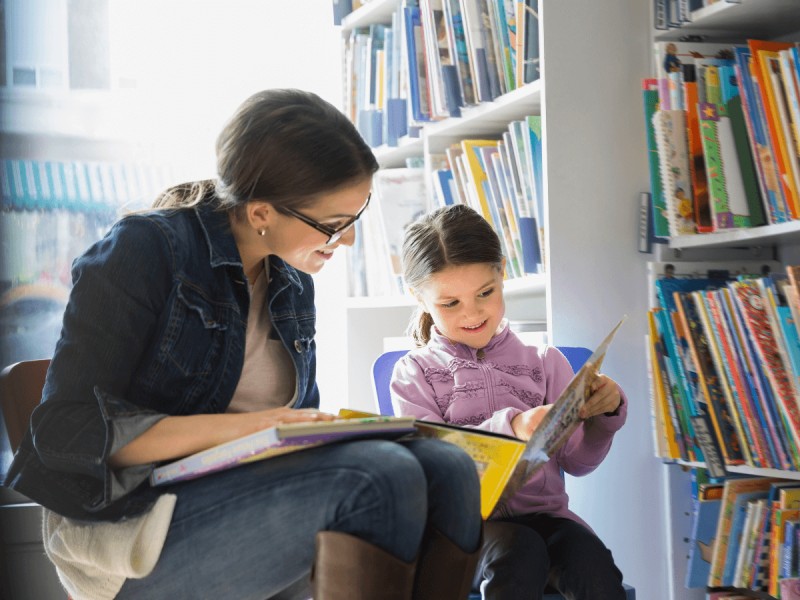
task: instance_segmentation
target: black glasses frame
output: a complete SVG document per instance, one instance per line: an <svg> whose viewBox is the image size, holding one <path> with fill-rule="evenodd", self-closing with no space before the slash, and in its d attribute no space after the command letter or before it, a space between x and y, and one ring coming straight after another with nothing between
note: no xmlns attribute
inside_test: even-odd
<svg viewBox="0 0 800 600"><path fill-rule="evenodd" d="M371 192L364 205L355 216L348 219L345 224L340 227L335 229L321 223L297 211L287 207L282 207L281 211L300 220L325 235L329 236L326 245L329 245L337 241L352 227L369 205L371 198Z"/></svg>

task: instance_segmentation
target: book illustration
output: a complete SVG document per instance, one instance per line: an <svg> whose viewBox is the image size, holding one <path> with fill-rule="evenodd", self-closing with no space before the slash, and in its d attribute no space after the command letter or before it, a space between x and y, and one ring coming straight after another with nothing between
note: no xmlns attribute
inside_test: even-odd
<svg viewBox="0 0 800 600"><path fill-rule="evenodd" d="M697 233L692 196L685 122L685 112L678 110L668 111L660 110L654 114L653 123L658 151L664 199L667 209L667 218L671 236L688 235Z"/></svg>
<svg viewBox="0 0 800 600"><path fill-rule="evenodd" d="M698 42L656 42L654 46L658 83L659 97L662 110L681 110L682 88L686 73L692 73L696 59L713 58L732 58L732 46L728 44L722 44ZM674 101L680 104L674 106Z"/></svg>
<svg viewBox="0 0 800 600"><path fill-rule="evenodd" d="M695 499L694 506L690 542L685 584L687 588L705 587L710 569L713 548L716 537L716 528L722 502L720 494L714 494L715 497ZM722 485L714 487L721 489Z"/></svg>
<svg viewBox="0 0 800 600"><path fill-rule="evenodd" d="M397 437L414 431L414 419L410 417L373 416L351 419L339 419L331 421L294 423L278 425L216 446L155 468L150 476L150 485L155 486L191 479L247 463L270 458L288 453L339 441L367 437Z"/></svg>
<svg viewBox="0 0 800 600"><path fill-rule="evenodd" d="M591 386L597 377L611 341L623 322L624 317L612 330L576 374L559 396L526 444L524 451L501 495L495 512L512 498L515 493L538 471L563 444L583 421L579 417L579 412L591 393Z"/></svg>
<svg viewBox="0 0 800 600"><path fill-rule="evenodd" d="M729 117L720 115L717 104L701 103L698 108L701 135L703 146L709 190L713 227L715 231L750 226L750 216L731 124Z"/></svg>
<svg viewBox="0 0 800 600"><path fill-rule="evenodd" d="M658 92L656 87L657 79L645 79L642 90L645 118L646 138L647 142L652 206L652 223L653 235L658 238L664 238L670 236L667 214L666 204L664 200L659 161L659 156L656 142L653 116L658 109Z"/></svg>

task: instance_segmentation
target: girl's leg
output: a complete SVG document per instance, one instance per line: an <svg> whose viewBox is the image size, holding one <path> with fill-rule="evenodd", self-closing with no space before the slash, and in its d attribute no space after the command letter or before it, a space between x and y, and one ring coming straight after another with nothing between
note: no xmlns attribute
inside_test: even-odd
<svg viewBox="0 0 800 600"><path fill-rule="evenodd" d="M615 563L611 552L593 532L581 524L569 519L540 514L525 516L525 522L539 532L546 542L550 559L550 583L569 600L580 600L588 598L595 600L623 600L627 597L622 585L623 577Z"/></svg>
<svg viewBox="0 0 800 600"><path fill-rule="evenodd" d="M226 598L262 600L279 592L308 573L314 561L316 533L325 529L348 534L372 544L407 563L415 558L423 535L427 505L425 474L413 454L398 443L376 440L365 440L354 443L336 444L273 458L164 488L178 497L166 542L154 571L146 579L127 580L117 598L180 599Z"/></svg>
<svg viewBox="0 0 800 600"><path fill-rule="evenodd" d="M530 527L510 521L486 521L484 525L484 539L472 588L481 590L483 600L541 600L546 585L550 563L545 542L541 536Z"/></svg>

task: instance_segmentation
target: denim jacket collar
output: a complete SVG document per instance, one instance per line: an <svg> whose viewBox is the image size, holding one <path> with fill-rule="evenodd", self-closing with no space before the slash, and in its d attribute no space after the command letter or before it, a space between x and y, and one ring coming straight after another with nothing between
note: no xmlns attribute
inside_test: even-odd
<svg viewBox="0 0 800 600"><path fill-rule="evenodd" d="M202 205L194 208L208 246L210 259L210 266L214 268L222 266L236 266L243 268L240 255L234 238L231 234L228 213L229 212ZM272 255L269 257L270 271L270 277L280 274L302 294L303 287L300 277L295 269L276 256Z"/></svg>

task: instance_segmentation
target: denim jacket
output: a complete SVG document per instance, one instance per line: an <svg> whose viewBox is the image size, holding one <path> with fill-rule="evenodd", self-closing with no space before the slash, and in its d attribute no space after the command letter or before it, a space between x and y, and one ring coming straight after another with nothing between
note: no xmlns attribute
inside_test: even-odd
<svg viewBox="0 0 800 600"><path fill-rule="evenodd" d="M46 379L42 402L33 413L30 427L14 459L5 484L62 516L92 520L112 520L146 511L163 490L149 487L147 480L154 464L112 470L107 458L165 416L226 412L243 368L246 325L250 298L243 268L226 213L204 206L134 214L124 218L72 265L73 289L64 315L63 328ZM312 278L271 255L268 301L274 332L281 339L296 366L296 408L318 407L319 397L315 379L315 321L314 292Z"/></svg>

